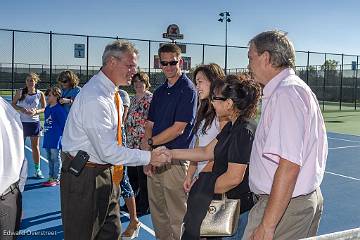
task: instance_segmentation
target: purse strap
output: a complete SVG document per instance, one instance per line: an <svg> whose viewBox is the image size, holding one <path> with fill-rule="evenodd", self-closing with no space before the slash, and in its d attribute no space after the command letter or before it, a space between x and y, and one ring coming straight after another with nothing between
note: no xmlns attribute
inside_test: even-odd
<svg viewBox="0 0 360 240"><path fill-rule="evenodd" d="M225 202L227 199L226 193L222 193L221 196L221 200L219 200L223 203L221 205L223 209L224 207L225 209Z"/></svg>

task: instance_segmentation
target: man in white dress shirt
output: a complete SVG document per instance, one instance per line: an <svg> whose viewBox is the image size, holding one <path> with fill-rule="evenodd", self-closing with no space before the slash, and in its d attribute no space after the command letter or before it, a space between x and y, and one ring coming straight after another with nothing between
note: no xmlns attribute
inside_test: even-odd
<svg viewBox="0 0 360 240"><path fill-rule="evenodd" d="M22 207L22 199L18 184L20 177L20 173L24 158L24 145L22 124L20 120L20 116L14 108L2 98L0 96L0 175L0 239L4 240L9 239L13 239L14 233L19 230Z"/></svg>
<svg viewBox="0 0 360 240"><path fill-rule="evenodd" d="M118 186L112 182L113 170L112 165L123 165L132 166L152 164L157 167L171 160L156 150L152 152L126 148L117 144L118 126L118 111L122 120L123 107L120 103L120 109L116 109L114 99L120 85L129 85L132 77L136 72L138 52L130 42L117 40L106 46L102 58L103 65L100 71L89 80L80 91L72 106L66 123L62 141L63 150L62 157L63 164L61 182L61 203L64 234L65 239L87 240L92 239L119 239L121 231L121 226L119 217ZM79 150L86 151L90 158L77 178L68 171L70 163Z"/></svg>

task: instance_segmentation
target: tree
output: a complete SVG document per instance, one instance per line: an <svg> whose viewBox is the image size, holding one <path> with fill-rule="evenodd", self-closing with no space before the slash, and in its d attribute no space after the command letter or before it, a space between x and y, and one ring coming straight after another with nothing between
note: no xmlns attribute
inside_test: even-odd
<svg viewBox="0 0 360 240"><path fill-rule="evenodd" d="M327 59L321 67L321 70L332 71L336 71L337 69L337 67L339 63L338 61L330 59L328 59L328 61Z"/></svg>
<svg viewBox="0 0 360 240"><path fill-rule="evenodd" d="M339 74L337 70L337 69L339 62L331 59L327 59L321 67L321 70L323 70L325 75L327 85L330 86L338 86L339 84Z"/></svg>

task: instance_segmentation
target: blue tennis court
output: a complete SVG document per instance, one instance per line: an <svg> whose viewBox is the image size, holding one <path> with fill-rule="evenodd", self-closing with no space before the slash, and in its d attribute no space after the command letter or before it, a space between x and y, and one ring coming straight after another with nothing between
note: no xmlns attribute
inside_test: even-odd
<svg viewBox="0 0 360 240"><path fill-rule="evenodd" d="M325 177L322 186L322 190L325 200L324 212L320 226L319 234L323 234L358 227L360 224L360 209L358 205L360 182L360 136L356 136L341 134L329 133L329 154ZM53 239L51 240L63 239L63 233L61 221L59 186L53 187L44 187L40 184L46 180L40 180L31 178L34 172L29 143L27 143L25 154L29 163L29 177L23 195L23 216L21 228L21 235L19 239ZM139 240L147 239L145 240L155 239L150 214L139 218L142 223ZM46 178L48 172L46 159L42 157L41 168ZM128 214L122 214L121 220L124 231L128 222Z"/></svg>

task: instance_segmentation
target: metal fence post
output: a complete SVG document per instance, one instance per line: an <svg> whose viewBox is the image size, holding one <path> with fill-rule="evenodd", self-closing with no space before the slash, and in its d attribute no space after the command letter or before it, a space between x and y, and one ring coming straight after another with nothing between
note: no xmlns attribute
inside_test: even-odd
<svg viewBox="0 0 360 240"><path fill-rule="evenodd" d="M150 77L151 70L150 72L151 64L151 42L149 39L148 44L148 72L149 80L151 76Z"/></svg>
<svg viewBox="0 0 360 240"><path fill-rule="evenodd" d="M356 65L355 81L355 92L354 96L355 100L355 110L357 110L357 96L358 88L357 90L358 86L358 68L359 60L359 56L357 56Z"/></svg>
<svg viewBox="0 0 360 240"><path fill-rule="evenodd" d="M49 62L50 60L50 67L49 82L50 87L52 84L52 63L53 65L52 60L52 40L53 34L51 30L50 33L50 54L49 58L50 56Z"/></svg>
<svg viewBox="0 0 360 240"><path fill-rule="evenodd" d="M307 61L306 76L306 82L309 86L309 62L310 54L308 50L307 55Z"/></svg>
<svg viewBox="0 0 360 240"><path fill-rule="evenodd" d="M15 32L13 29L12 34L12 75L11 79L12 91L12 100L14 96L14 65L15 49Z"/></svg>
<svg viewBox="0 0 360 240"><path fill-rule="evenodd" d="M340 84L340 98L339 102L340 112L342 108L342 100L343 80L344 63L343 62L344 58L344 54L340 55L342 56L341 69Z"/></svg>
<svg viewBox="0 0 360 240"><path fill-rule="evenodd" d="M86 36L86 83L89 79L89 36Z"/></svg>
<svg viewBox="0 0 360 240"><path fill-rule="evenodd" d="M323 85L323 105L322 103L323 107L323 112L325 109L325 100L326 96L325 92L326 84L326 75L327 73L326 64L324 64L325 66L324 65L324 70ZM325 52L325 58L324 63L326 63L327 59L327 55Z"/></svg>
<svg viewBox="0 0 360 240"><path fill-rule="evenodd" d="M205 44L202 44L202 64L204 64L204 59L205 61L204 57L205 59Z"/></svg>

